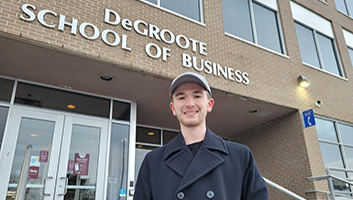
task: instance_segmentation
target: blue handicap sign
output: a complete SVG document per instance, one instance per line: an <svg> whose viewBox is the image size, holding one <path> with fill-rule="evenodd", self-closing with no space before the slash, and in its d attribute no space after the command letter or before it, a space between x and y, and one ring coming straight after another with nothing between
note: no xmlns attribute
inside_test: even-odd
<svg viewBox="0 0 353 200"><path fill-rule="evenodd" d="M302 112L303 116L304 124L305 124L305 128L306 128L316 125L316 122L315 121L313 109L310 109Z"/></svg>
<svg viewBox="0 0 353 200"><path fill-rule="evenodd" d="M126 197L126 189L120 189L119 192L119 196L122 197Z"/></svg>

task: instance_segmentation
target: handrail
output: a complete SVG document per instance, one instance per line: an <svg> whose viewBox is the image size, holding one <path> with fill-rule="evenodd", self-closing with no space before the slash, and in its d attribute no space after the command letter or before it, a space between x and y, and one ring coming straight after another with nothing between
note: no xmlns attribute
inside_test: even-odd
<svg viewBox="0 0 353 200"><path fill-rule="evenodd" d="M28 177L29 172L30 160L32 149L32 145L29 145L26 147L25 154L22 165L21 170L20 176L18 184L16 193L15 200L24 200L25 198L26 188Z"/></svg>
<svg viewBox="0 0 353 200"><path fill-rule="evenodd" d="M353 170L349 169L336 168L332 167L327 167L326 170L327 175L314 177L310 177L306 178L306 180L311 181L316 181L327 180L329 186L330 192L321 191L317 190L312 190L306 191L306 193L310 193L315 192L322 193L331 194L331 199L333 200L337 199L334 197L337 196L347 197L348 196L343 196L343 194L353 194L353 192L347 192L335 191L334 189L332 179L342 182L351 186L353 186L353 181L352 183L351 179L345 179L331 174L331 170L337 171L348 172L353 172ZM352 197L349 197L351 199L353 199Z"/></svg>
<svg viewBox="0 0 353 200"><path fill-rule="evenodd" d="M293 199L300 200L306 200L306 199L296 194L281 186L263 177L263 178L267 184L268 185L281 192L282 192L287 195L293 198Z"/></svg>

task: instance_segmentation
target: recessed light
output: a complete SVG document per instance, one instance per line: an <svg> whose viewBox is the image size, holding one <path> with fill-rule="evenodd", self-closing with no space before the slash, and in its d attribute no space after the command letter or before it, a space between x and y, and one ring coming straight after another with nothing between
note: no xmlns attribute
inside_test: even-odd
<svg viewBox="0 0 353 200"><path fill-rule="evenodd" d="M30 133L30 136L35 137L37 137L37 134L32 133L31 135Z"/></svg>
<svg viewBox="0 0 353 200"><path fill-rule="evenodd" d="M153 136L154 134L154 132L148 132L149 137L150 136Z"/></svg>
<svg viewBox="0 0 353 200"><path fill-rule="evenodd" d="M144 147L141 145L136 146L139 148L140 148Z"/></svg>
<svg viewBox="0 0 353 200"><path fill-rule="evenodd" d="M109 74L102 74L98 77L102 80L105 81L112 81L113 80L113 76Z"/></svg>
<svg viewBox="0 0 353 200"><path fill-rule="evenodd" d="M252 109L251 108L248 112L249 114L253 114L258 112L259 110L256 108Z"/></svg>
<svg viewBox="0 0 353 200"><path fill-rule="evenodd" d="M76 108L76 106L72 104L68 104L67 107L68 108L72 110Z"/></svg>

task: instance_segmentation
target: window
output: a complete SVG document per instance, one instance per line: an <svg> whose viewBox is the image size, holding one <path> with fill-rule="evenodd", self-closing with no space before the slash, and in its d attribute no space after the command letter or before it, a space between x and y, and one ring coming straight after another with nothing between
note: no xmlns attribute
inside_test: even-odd
<svg viewBox="0 0 353 200"><path fill-rule="evenodd" d="M350 58L352 65L353 67L353 33L350 32L343 29L343 34L346 42L346 46L347 45Z"/></svg>
<svg viewBox="0 0 353 200"><path fill-rule="evenodd" d="M6 107L4 107L0 106L0 149L1 149L3 137L4 135L5 127L7 119L8 111L9 109Z"/></svg>
<svg viewBox="0 0 353 200"><path fill-rule="evenodd" d="M325 19L298 5L298 4L291 2L291 6L294 20L295 20L295 27L297 35L298 43L301 55L302 62L309 65L339 76L343 76L343 73L341 69L338 53L336 49L331 23Z"/></svg>
<svg viewBox="0 0 353 200"><path fill-rule="evenodd" d="M10 102L13 89L14 83L14 81L0 78L0 83L1 87L0 92L0 101L3 101Z"/></svg>
<svg viewBox="0 0 353 200"><path fill-rule="evenodd" d="M338 168L343 169L353 169L353 125L347 125L339 122L326 120L318 118L316 120L316 127L320 145L320 147L325 168L330 167ZM345 184L336 180L334 182L334 189L338 191L346 192L350 192L350 188ZM329 172L333 173L332 174L342 178L352 178L353 174L346 172L343 170L333 170Z"/></svg>
<svg viewBox="0 0 353 200"><path fill-rule="evenodd" d="M344 13L345 14L350 16L353 17L353 0L335 0L335 2L337 10L338 10Z"/></svg>
<svg viewBox="0 0 353 200"><path fill-rule="evenodd" d="M169 10L174 12L192 19L203 23L202 10L202 0L177 0L179 1L171 0L143 0L154 4L158 6Z"/></svg>
<svg viewBox="0 0 353 200"><path fill-rule="evenodd" d="M276 0L265 1L261 0L257 1L253 0L222 0L222 5L224 25L225 32L243 39L254 43L274 51L284 54L284 49L283 42L281 36L281 32L279 20L279 15L277 9L277 4Z"/></svg>
<svg viewBox="0 0 353 200"><path fill-rule="evenodd" d="M136 138L135 165L135 181L136 183L138 173L141 166L144 158L146 154L153 150L166 144L171 140L176 137L179 133L179 131L167 130L158 128L154 128L141 126L137 126L136 131Z"/></svg>

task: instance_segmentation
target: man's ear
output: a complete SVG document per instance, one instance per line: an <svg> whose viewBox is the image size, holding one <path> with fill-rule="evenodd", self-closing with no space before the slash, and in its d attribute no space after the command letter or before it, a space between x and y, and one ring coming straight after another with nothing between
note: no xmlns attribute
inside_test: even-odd
<svg viewBox="0 0 353 200"><path fill-rule="evenodd" d="M174 107L173 102L170 102L170 108L174 116L176 116L175 108Z"/></svg>
<svg viewBox="0 0 353 200"><path fill-rule="evenodd" d="M214 99L212 98L211 97L208 101L208 105L207 112L211 112L213 108L214 104Z"/></svg>

